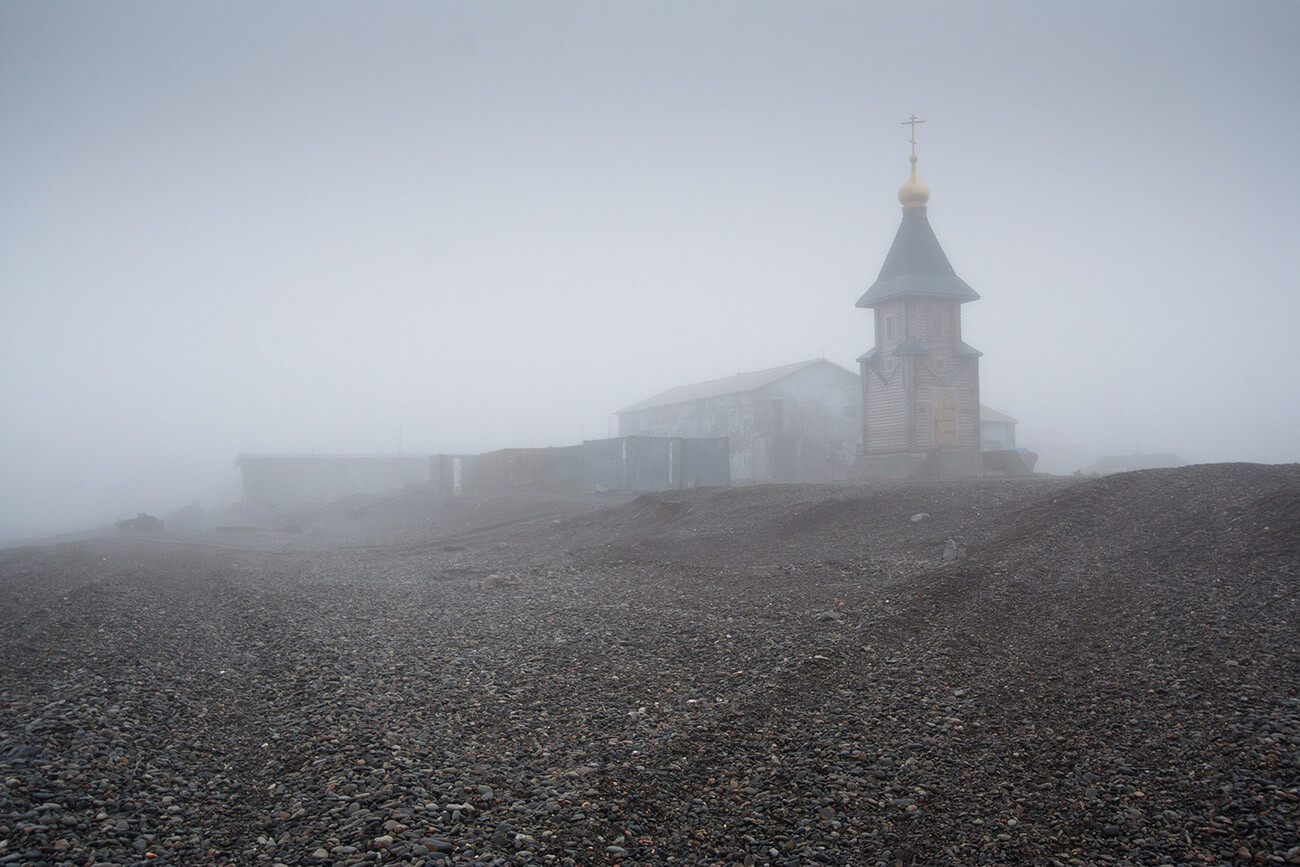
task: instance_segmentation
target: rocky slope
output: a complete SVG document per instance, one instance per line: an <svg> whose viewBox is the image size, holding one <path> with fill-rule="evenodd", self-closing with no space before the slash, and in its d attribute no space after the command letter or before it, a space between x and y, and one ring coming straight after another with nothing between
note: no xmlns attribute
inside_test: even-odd
<svg viewBox="0 0 1300 867"><path fill-rule="evenodd" d="M1300 863L1300 579L1300 467L1212 465L1086 480L1049 479L705 490L635 498L446 502L415 493L298 516L303 533L226 536L195 531L0 552L0 864L1017 864Z"/></svg>

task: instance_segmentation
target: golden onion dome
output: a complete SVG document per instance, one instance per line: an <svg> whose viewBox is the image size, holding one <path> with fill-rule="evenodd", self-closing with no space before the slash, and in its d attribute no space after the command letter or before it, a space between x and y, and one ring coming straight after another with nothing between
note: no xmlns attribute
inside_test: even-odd
<svg viewBox="0 0 1300 867"><path fill-rule="evenodd" d="M910 157L911 167L911 174L909 180L900 187L898 197L904 208L920 207L927 204L930 194L929 186L918 180L916 168L917 157L914 152Z"/></svg>

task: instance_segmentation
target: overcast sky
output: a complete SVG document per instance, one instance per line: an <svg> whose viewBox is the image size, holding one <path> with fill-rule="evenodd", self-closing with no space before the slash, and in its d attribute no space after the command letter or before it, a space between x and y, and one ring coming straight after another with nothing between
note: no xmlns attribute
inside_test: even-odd
<svg viewBox="0 0 1300 867"><path fill-rule="evenodd" d="M947 3L773 2L21 2L0 0L0 540L236 497L238 452L395 452L471 451L574 443L610 433L610 413L672 386L823 356L848 367L871 346L871 313L853 304L878 273L901 216L896 191L908 174L908 114L918 114L919 175L932 188L929 217L957 272L984 297L964 307L964 339L982 351L982 401L1020 419L1019 441L1041 452L1040 469L1067 473L1106 453L1173 451L1190 461L1300 461L1300 244L1300 2Z"/></svg>

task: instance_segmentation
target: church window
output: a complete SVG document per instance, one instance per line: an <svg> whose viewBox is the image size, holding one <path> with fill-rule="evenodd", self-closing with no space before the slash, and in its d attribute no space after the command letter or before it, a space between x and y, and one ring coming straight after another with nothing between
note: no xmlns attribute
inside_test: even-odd
<svg viewBox="0 0 1300 867"><path fill-rule="evenodd" d="M885 339L891 342L894 338L894 324L892 316L885 316Z"/></svg>

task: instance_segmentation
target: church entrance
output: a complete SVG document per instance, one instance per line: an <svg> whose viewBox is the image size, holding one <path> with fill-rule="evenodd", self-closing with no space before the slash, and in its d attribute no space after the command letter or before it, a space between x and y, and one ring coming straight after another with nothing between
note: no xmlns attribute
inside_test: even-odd
<svg viewBox="0 0 1300 867"><path fill-rule="evenodd" d="M957 444L955 402L951 396L941 395L934 400L934 442L937 447L955 447Z"/></svg>

